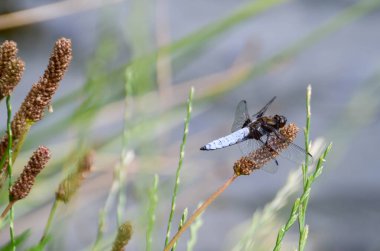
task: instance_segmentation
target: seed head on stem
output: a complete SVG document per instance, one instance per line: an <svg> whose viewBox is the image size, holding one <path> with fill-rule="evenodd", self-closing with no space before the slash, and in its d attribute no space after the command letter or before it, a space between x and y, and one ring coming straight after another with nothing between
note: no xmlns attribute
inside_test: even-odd
<svg viewBox="0 0 380 251"><path fill-rule="evenodd" d="M269 162L277 157L281 151L285 150L296 137L297 133L299 129L295 124L291 123L284 127L279 130L279 133L284 137L282 138L275 136L269 136L268 143L257 149L246 156L244 156L237 161L235 163L233 168L236 175L249 175L255 170L259 169Z"/></svg>
<svg viewBox="0 0 380 251"><path fill-rule="evenodd" d="M51 156L49 149L41 145L33 154L25 167L23 171L17 180L11 188L10 192L12 201L16 201L25 198L29 193L34 184L36 177L40 172L46 165Z"/></svg>

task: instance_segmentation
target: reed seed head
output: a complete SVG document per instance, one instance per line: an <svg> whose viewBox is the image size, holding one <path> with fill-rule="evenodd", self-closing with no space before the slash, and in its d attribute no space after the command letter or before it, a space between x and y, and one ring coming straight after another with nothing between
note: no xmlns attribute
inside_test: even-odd
<svg viewBox="0 0 380 251"><path fill-rule="evenodd" d="M17 58L13 58L9 60L10 61L4 63L4 67L1 73L0 78L0 100L7 96L11 94L13 90L20 81L25 68L24 62L21 59Z"/></svg>
<svg viewBox="0 0 380 251"><path fill-rule="evenodd" d="M268 140L268 145L264 145L252 152L246 156L244 156L234 163L233 169L236 175L249 175L255 170L259 169L265 165L265 164L274 159L279 155L279 153L288 147L290 143L294 141L299 130L299 129L294 123L290 123L279 130L280 134L288 140L284 140L276 136L271 136Z"/></svg>
<svg viewBox="0 0 380 251"><path fill-rule="evenodd" d="M67 176L60 184L56 192L56 199L62 201L66 203L69 201L79 188L87 175L91 170L93 165L93 154L94 153L90 152L86 154L85 155L82 160L78 163L77 169L72 173Z"/></svg>
<svg viewBox="0 0 380 251"><path fill-rule="evenodd" d="M117 235L113 244L113 246L112 251L123 251L128 243L132 236L133 232L132 224L128 221L127 221L119 227Z"/></svg>
<svg viewBox="0 0 380 251"><path fill-rule="evenodd" d="M42 119L45 110L49 105L54 94L59 86L59 82L63 77L72 59L72 55L71 40L64 38L62 38L56 41L56 42L47 67L43 75L37 83L33 85L30 91L12 120L11 126L13 137L13 149L17 156L17 151L21 146L32 124ZM1 60L6 58L9 60L16 55L17 50L15 42L5 42L0 48L0 73L1 71ZM20 78L24 67L23 62L17 59L14 63L18 68L18 72L15 71L12 78L15 81ZM8 136L6 135L0 140L0 157L5 154L8 144ZM3 172L5 165L2 170L0 166L0 168Z"/></svg>
<svg viewBox="0 0 380 251"><path fill-rule="evenodd" d="M12 201L16 201L25 198L29 193L31 189L34 184L36 177L45 166L51 157L49 149L41 145L33 154L25 167L23 171L17 180L11 188L10 192Z"/></svg>
<svg viewBox="0 0 380 251"><path fill-rule="evenodd" d="M31 90L25 99L19 111L21 113L29 120L36 122L42 119L45 110L50 104L52 97L55 93L59 86L59 83L62 79L64 74L68 68L72 58L72 54L71 41L65 38L61 38L56 42L47 67L43 75L37 83L33 85Z"/></svg>
<svg viewBox="0 0 380 251"><path fill-rule="evenodd" d="M17 45L15 42L6 40L6 41L1 44L0 49L0 76L1 76L7 63L12 59L16 57L18 51L17 46Z"/></svg>

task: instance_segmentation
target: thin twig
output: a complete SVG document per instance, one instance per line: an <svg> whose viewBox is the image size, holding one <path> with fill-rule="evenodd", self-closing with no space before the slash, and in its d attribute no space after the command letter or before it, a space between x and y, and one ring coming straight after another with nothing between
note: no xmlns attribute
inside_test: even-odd
<svg viewBox="0 0 380 251"><path fill-rule="evenodd" d="M174 236L169 243L165 248L164 251L169 251L179 238L187 229L207 208L220 194L224 192L224 191L238 176L234 174L234 175L227 180L221 187L208 198L206 200L191 216L182 227Z"/></svg>

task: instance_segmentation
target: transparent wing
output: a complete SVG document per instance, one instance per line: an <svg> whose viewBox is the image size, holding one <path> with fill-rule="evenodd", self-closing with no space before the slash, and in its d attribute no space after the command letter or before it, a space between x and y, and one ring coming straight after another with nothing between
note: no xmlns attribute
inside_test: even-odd
<svg viewBox="0 0 380 251"><path fill-rule="evenodd" d="M311 154L306 152L303 148L291 142L285 137L281 134L275 130L271 133L269 137L278 137L276 138L282 140L285 142L289 143L289 146L285 149L281 150L275 148L277 147L273 145L269 145L274 149L272 150L278 151L279 155L284 158L298 165L301 165L305 160L307 154L309 159L309 164L312 164L313 160L313 158ZM271 140L267 141L270 142Z"/></svg>
<svg viewBox="0 0 380 251"><path fill-rule="evenodd" d="M251 116L254 118L258 118L262 117L268 108L273 102L276 98L276 96L274 96L260 111L253 115Z"/></svg>
<svg viewBox="0 0 380 251"><path fill-rule="evenodd" d="M260 147L262 146L261 142L254 139L248 139L244 141L243 141L238 144L238 146L243 156L248 156L251 152L255 151Z"/></svg>
<svg viewBox="0 0 380 251"><path fill-rule="evenodd" d="M259 148L263 146L263 143L257 140L253 139L248 139L238 144L239 148L242 153L243 156L248 156L251 152L255 151ZM278 163L275 161L277 160L272 160L261 168L259 169L265 171L265 172L273 174L277 172L278 168Z"/></svg>
<svg viewBox="0 0 380 251"><path fill-rule="evenodd" d="M290 145L280 153L280 157L281 156L297 164L298 165L300 165L305 162L306 155L308 155L308 163L311 165L313 162L314 161L312 156L311 154L306 152L303 148L293 143L290 143Z"/></svg>
<svg viewBox="0 0 380 251"><path fill-rule="evenodd" d="M235 116L231 131L232 132L234 132L242 128L243 128L243 126L248 124L251 121L249 117L247 106L247 104L245 100L241 100L243 101L240 101L237 107L235 112Z"/></svg>
<svg viewBox="0 0 380 251"><path fill-rule="evenodd" d="M278 170L278 162L275 161L277 160L273 160L271 161L263 166L263 167L258 170L262 170L268 173L273 174L277 172Z"/></svg>

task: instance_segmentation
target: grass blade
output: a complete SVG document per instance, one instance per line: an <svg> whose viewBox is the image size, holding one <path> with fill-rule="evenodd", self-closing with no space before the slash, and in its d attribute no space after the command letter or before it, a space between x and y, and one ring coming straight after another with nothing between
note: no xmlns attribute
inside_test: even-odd
<svg viewBox="0 0 380 251"><path fill-rule="evenodd" d="M175 183L172 196L171 209L169 217L168 222L165 241L165 245L166 247L168 243L170 238L171 225L173 218L176 204L176 197L178 192L178 188L180 181L180 173L182 166L183 161L185 152L184 151L187 138L191 112L192 108L192 101L194 92L194 88L191 88L187 105L187 113L185 121L184 132L182 142L180 148L180 156L178 165L176 173L176 176Z"/></svg>
<svg viewBox="0 0 380 251"><path fill-rule="evenodd" d="M152 234L154 227L156 219L155 211L157 206L158 200L158 190L159 176L156 174L154 178L153 186L149 194L149 198L150 203L148 211L148 217L149 217L146 235L146 251L151 251L152 243Z"/></svg>

